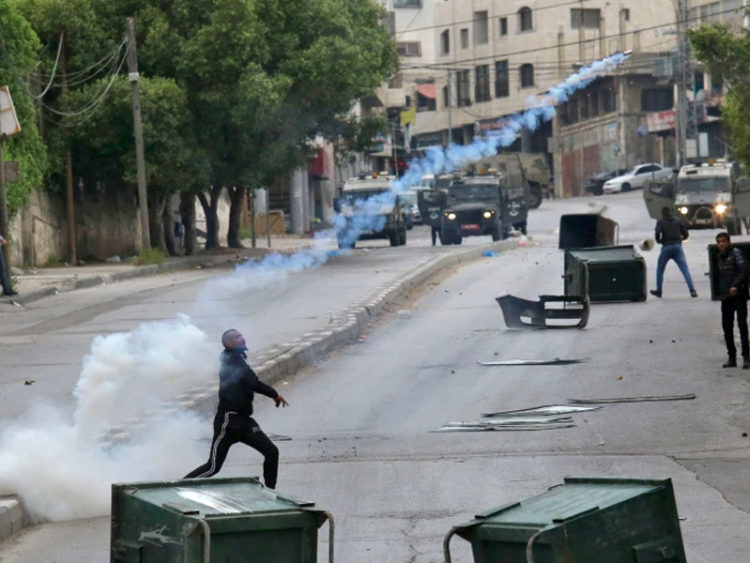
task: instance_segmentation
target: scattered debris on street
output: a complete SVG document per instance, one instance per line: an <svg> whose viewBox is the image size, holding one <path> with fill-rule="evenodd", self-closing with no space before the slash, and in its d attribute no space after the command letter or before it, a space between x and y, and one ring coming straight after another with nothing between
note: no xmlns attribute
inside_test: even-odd
<svg viewBox="0 0 750 563"><path fill-rule="evenodd" d="M512 416L541 415L550 416L555 415L572 414L597 410L602 409L599 406L587 407L572 405L543 405L541 406L524 409L486 413L481 414L484 417Z"/></svg>
<svg viewBox="0 0 750 563"><path fill-rule="evenodd" d="M530 328L534 329L547 328L584 328L588 322L589 312L589 303L584 297L566 296L540 295L539 301L532 301L513 296L508 293L495 298L501 308L505 323L510 328Z"/></svg>
<svg viewBox="0 0 750 563"><path fill-rule="evenodd" d="M478 361L477 364L485 366L526 366L549 365L564 365L584 363L588 360L584 359L566 359L557 358L549 360L527 359L504 360L494 361Z"/></svg>
<svg viewBox="0 0 750 563"><path fill-rule="evenodd" d="M569 402L576 404L595 404L618 403L643 402L669 401L688 400L692 400L696 398L696 394L685 394L681 395L650 396L632 397L607 398L593 399L568 399Z"/></svg>

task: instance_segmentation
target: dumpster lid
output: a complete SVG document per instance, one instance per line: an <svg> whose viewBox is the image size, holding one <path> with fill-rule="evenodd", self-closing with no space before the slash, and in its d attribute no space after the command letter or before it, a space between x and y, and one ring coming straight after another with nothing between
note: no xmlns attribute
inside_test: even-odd
<svg viewBox="0 0 750 563"><path fill-rule="evenodd" d="M170 482L155 482L120 484L113 484L113 490L119 489L120 494L128 494L154 505L161 506L187 514L200 514L204 516L249 513L295 511L313 506L314 503L294 500L280 496L276 492L261 485L256 478L213 478L211 479L193 479Z"/></svg>
<svg viewBox="0 0 750 563"><path fill-rule="evenodd" d="M588 478L566 477L564 484L554 486L544 493L521 502L503 506L475 516L477 520L490 524L494 523L524 527L543 528L560 524L584 514L610 507L626 500L663 487L667 484L671 488L670 480L652 480L609 478Z"/></svg>
<svg viewBox="0 0 750 563"><path fill-rule="evenodd" d="M597 247L578 249L566 249L566 255L574 255L581 260L585 260L600 261L604 262L609 261L617 261L625 259L640 258L641 256L635 250L633 245L622 245L618 246Z"/></svg>

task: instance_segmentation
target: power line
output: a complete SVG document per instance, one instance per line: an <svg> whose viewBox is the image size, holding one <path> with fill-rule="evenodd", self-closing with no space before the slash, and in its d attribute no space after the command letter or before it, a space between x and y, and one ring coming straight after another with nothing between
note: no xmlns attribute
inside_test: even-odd
<svg viewBox="0 0 750 563"><path fill-rule="evenodd" d="M38 96L34 96L35 99L41 99L48 91L52 85L57 67L59 62L62 50L63 42L64 32L61 32L58 47L56 56L53 67L52 74L49 81L47 85L44 89Z"/></svg>
<svg viewBox="0 0 750 563"><path fill-rule="evenodd" d="M128 46L115 72L111 75L112 77L108 84L106 86L95 99L81 108L71 111L61 111L54 108L43 103L41 105L46 109L52 113L64 117L76 117L89 112L93 115L94 110L101 104L104 98L111 88L115 81L127 57L127 54L130 47ZM87 119L87 118L68 125L68 126L79 125Z"/></svg>

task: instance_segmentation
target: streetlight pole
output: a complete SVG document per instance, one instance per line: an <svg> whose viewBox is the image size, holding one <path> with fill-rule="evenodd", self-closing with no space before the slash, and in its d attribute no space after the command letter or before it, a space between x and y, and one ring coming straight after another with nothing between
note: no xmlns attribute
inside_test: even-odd
<svg viewBox="0 0 750 563"><path fill-rule="evenodd" d="M452 103L451 80L451 71L449 70L447 71L446 102L447 110L448 132L448 146L452 145L452 122L451 107Z"/></svg>

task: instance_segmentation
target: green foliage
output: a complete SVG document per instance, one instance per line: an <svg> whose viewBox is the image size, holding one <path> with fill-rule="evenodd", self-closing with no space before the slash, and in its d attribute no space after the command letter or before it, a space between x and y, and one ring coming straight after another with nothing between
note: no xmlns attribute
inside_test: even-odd
<svg viewBox="0 0 750 563"><path fill-rule="evenodd" d="M8 184L7 199L10 215L14 214L27 200L31 191L41 185L46 169L46 149L38 133L37 124L37 115L27 83L25 78L34 70L36 52L39 47L39 40L29 24L9 2L0 2L0 86L8 86L10 91L21 127L21 132L10 137L3 144L5 161L18 160L21 168L21 181Z"/></svg>
<svg viewBox="0 0 750 563"><path fill-rule="evenodd" d="M712 24L688 31L688 36L697 58L702 62L715 79L724 81L730 88L725 98L725 103L722 109L722 124L728 129L732 153L747 167L750 166L750 124L746 116L750 101L750 33L745 29L736 34L725 26Z"/></svg>
<svg viewBox="0 0 750 563"><path fill-rule="evenodd" d="M356 150L369 140L375 121L368 119L360 124L346 116L356 100L369 94L398 67L394 43L380 22L384 12L374 0L10 0L29 20L43 43L39 91L44 85L43 77L51 75L60 36L64 31L67 72L72 74L96 64L122 42L128 16L135 18L149 193L163 195L178 190L211 188L212 200L223 186L240 189L265 185L304 162L309 141L319 135L335 140L344 135L346 146ZM44 112L50 124L44 129L53 179L61 185L63 154L71 148L77 177L85 177L87 186L100 185L116 189L136 183L129 85L123 76L113 82L94 113L62 118L49 109ZM94 78L70 82L70 91L63 95L57 79L43 102L56 111L71 111L87 106L109 83L109 66ZM32 47L28 65L34 63Z"/></svg>
<svg viewBox="0 0 750 563"><path fill-rule="evenodd" d="M172 78L142 78L139 83L142 114L147 181L150 190L168 194L197 185L205 185L208 181L206 159L196 144L192 128L192 118L187 107L185 94ZM70 139L76 146L78 156L88 164L86 176L90 183L108 178L119 178L131 185L136 185L136 167L133 134L131 87L125 76L119 76L112 84L100 107L88 118L70 127ZM110 79L101 79L74 91L70 91L62 99L65 107L77 107L94 97L105 88Z"/></svg>
<svg viewBox="0 0 750 563"><path fill-rule="evenodd" d="M158 265L163 263L165 259L164 253L161 249L155 248L148 248L140 251L138 255L135 259L135 263L138 265L143 265L154 264Z"/></svg>

